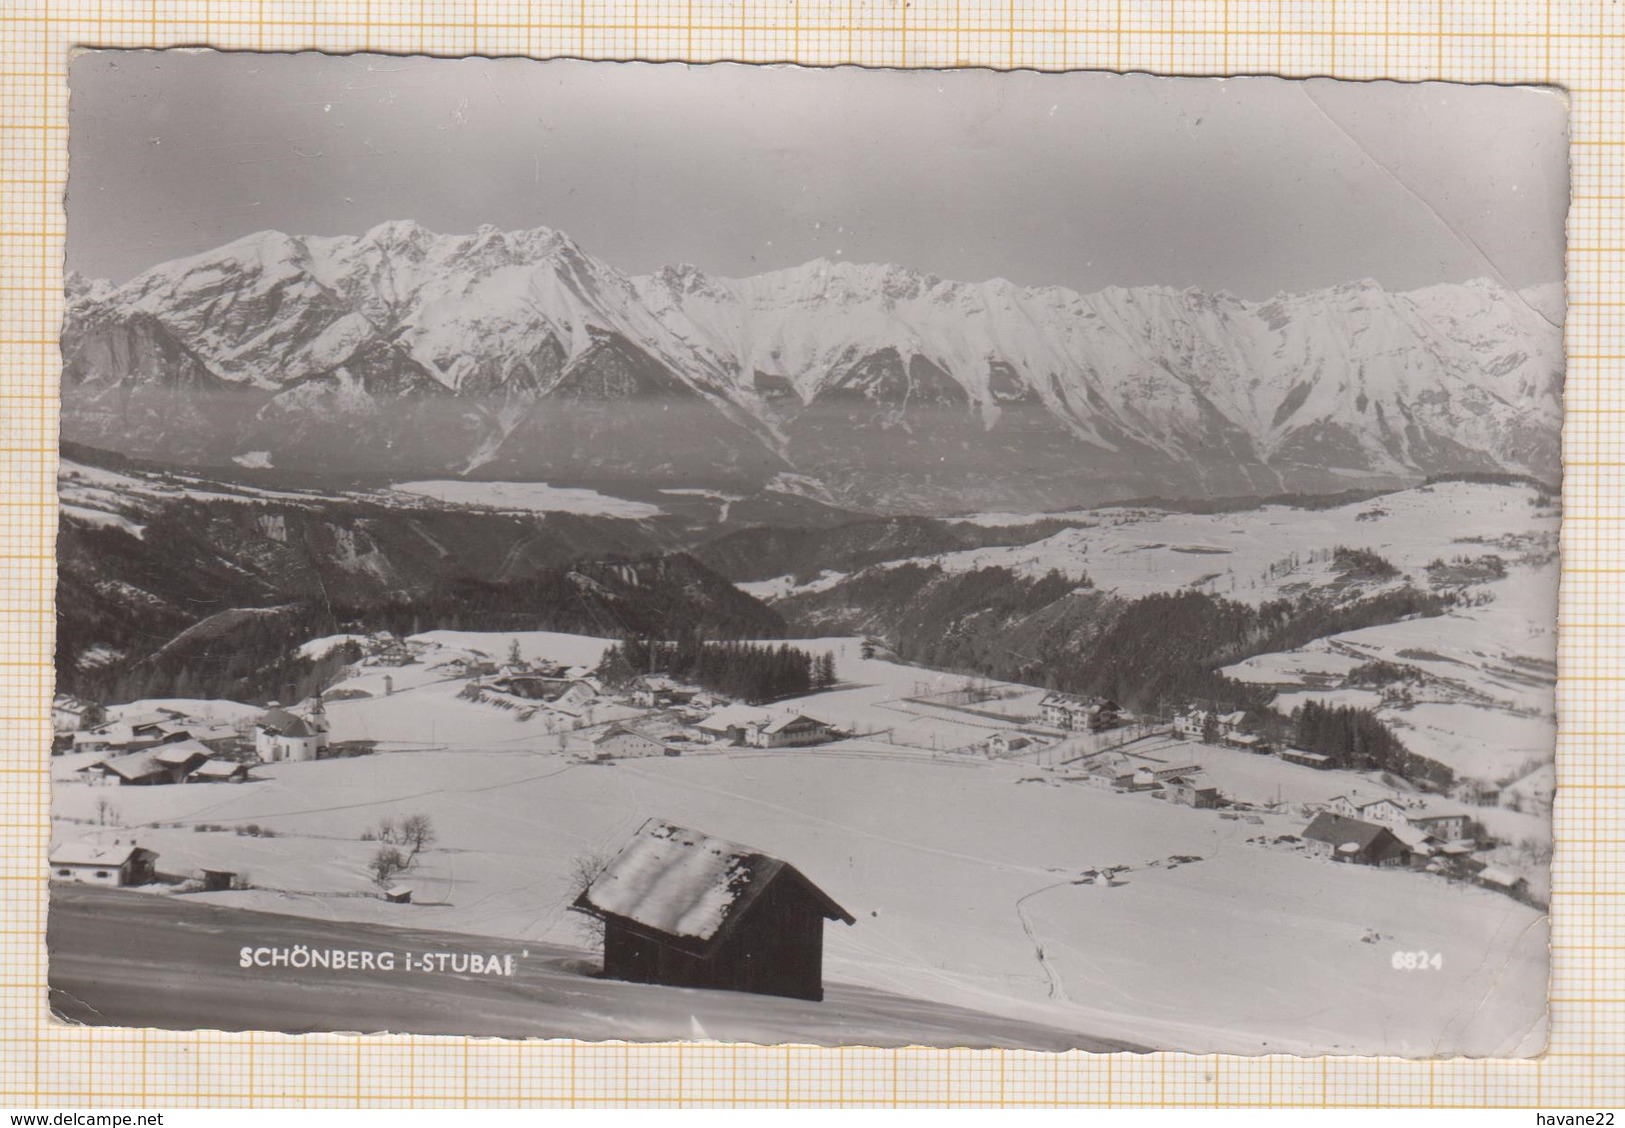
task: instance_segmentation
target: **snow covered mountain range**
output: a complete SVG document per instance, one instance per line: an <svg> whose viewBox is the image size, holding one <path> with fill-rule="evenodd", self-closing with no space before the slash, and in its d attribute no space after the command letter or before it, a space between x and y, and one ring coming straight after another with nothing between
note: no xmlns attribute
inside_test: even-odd
<svg viewBox="0 0 1625 1128"><path fill-rule="evenodd" d="M1395 294L1367 281L1257 303L1221 293L1148 287L1080 294L1062 288L948 281L897 267L821 260L744 279L717 278L685 265L634 278L614 270L553 229L440 236L410 222L390 222L358 236L322 237L265 232L153 268L119 287L70 275L64 332L63 438L179 466L255 464L316 470L756 488L784 482L854 507L906 510L1063 506L1126 497L1325 492L1460 471L1510 471L1557 478L1562 376L1561 287L1514 291L1484 280Z"/></svg>

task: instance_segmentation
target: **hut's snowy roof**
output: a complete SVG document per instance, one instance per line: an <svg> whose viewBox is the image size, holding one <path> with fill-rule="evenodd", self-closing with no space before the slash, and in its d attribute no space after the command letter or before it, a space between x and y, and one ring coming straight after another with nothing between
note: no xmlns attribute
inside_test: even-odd
<svg viewBox="0 0 1625 1128"><path fill-rule="evenodd" d="M656 819L647 820L604 870L578 898L575 906L589 912L618 917L673 937L705 943L714 940L758 898L774 880L787 875L801 882L820 904L827 917L852 922L853 918L786 862L742 846Z"/></svg>

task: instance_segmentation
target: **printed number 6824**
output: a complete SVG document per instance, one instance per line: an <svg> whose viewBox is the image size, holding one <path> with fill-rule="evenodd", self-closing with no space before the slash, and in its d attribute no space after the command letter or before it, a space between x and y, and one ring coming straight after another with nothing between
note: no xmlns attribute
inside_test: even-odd
<svg viewBox="0 0 1625 1128"><path fill-rule="evenodd" d="M1442 953L1419 950L1417 951L1395 951L1391 958L1391 965L1396 970L1442 970Z"/></svg>

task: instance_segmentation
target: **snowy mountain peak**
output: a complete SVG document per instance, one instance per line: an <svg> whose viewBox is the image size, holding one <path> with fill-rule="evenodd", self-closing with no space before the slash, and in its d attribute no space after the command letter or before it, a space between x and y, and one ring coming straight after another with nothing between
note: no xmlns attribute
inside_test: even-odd
<svg viewBox="0 0 1625 1128"><path fill-rule="evenodd" d="M440 237L413 220L393 220L380 223L371 228L361 236L359 242L375 245L384 248L401 248L420 253Z"/></svg>
<svg viewBox="0 0 1625 1128"><path fill-rule="evenodd" d="M803 473L851 505L1069 504L1112 496L1340 490L1361 482L1398 483L1441 472L1507 470L1556 478L1561 380L1560 285L1514 293L1487 279L1394 294L1370 279L1259 302L1189 287L1111 287L1086 295L1062 287L951 281L896 265L825 258L744 278L715 277L688 263L630 279L551 227L441 235L407 219L380 224L359 236L296 236L270 230L149 270L122 287L70 278L63 422L68 437L148 456L227 459L269 449L276 463L384 457L425 471L529 474L605 467L605 462L662 479L677 472L670 450L632 437L641 406L658 404L677 436L707 434L725 475ZM134 424L129 401L103 402L110 389L182 387L253 390L244 411L162 404ZM592 422L564 429L564 403L594 406ZM617 448L595 430L612 418L628 438ZM299 453L276 449L288 433L302 435ZM317 438L342 425L335 450ZM186 444L171 430L190 419Z"/></svg>

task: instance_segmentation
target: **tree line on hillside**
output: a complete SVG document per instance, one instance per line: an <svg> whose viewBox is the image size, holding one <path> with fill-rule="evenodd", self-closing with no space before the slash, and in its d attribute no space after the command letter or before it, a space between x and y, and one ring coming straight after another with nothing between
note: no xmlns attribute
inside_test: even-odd
<svg viewBox="0 0 1625 1128"><path fill-rule="evenodd" d="M1354 770L1382 770L1412 780L1447 787L1453 782L1454 773L1444 765L1411 752L1371 710L1348 706L1333 706L1309 701L1293 713L1294 740L1297 747L1330 756L1338 767Z"/></svg>
<svg viewBox="0 0 1625 1128"><path fill-rule="evenodd" d="M460 576L439 583L430 590L368 608L367 621L404 636L437 629L497 632L544 630L613 637L629 634L668 634L702 628L714 636L764 638L784 635L784 621L778 613L736 588L689 555L675 554L584 562L573 567L542 569L528 576L502 581Z"/></svg>
<svg viewBox="0 0 1625 1128"><path fill-rule="evenodd" d="M355 642L346 642L315 659L298 654L297 647L309 639L335 633L335 624L327 610L311 605L293 606L223 613L194 626L152 654L135 660L114 660L73 670L65 679L59 670L59 688L88 700L115 702L167 697L235 700L250 703L299 701L331 686L346 665L360 661L363 652Z"/></svg>
<svg viewBox="0 0 1625 1128"><path fill-rule="evenodd" d="M702 628L713 637L771 638L784 635L783 617L687 556L676 554L595 560L502 582L463 576L438 581L427 591L349 603L312 598L267 607L225 588L214 606L226 608L198 621L175 615L172 605L196 603L179 595L160 601L95 601L66 579L59 587L59 602L82 609L58 619L58 688L92 700L125 701L148 697L217 697L253 702L300 699L325 687L351 658L305 659L293 651L314 636L387 630L405 636L435 629L494 631L546 630L611 637L629 634L663 636Z"/></svg>
<svg viewBox="0 0 1625 1128"><path fill-rule="evenodd" d="M834 685L836 678L833 653L817 655L797 647L737 641L704 641L693 631L675 642L629 637L606 651L596 673L607 685L622 689L644 674L663 674L731 698L755 704L801 695Z"/></svg>

